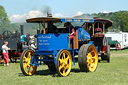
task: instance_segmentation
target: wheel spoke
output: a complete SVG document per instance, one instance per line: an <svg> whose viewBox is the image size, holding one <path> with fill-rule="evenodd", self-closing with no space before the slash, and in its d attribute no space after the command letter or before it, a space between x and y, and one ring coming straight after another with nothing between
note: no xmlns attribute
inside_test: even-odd
<svg viewBox="0 0 128 85"><path fill-rule="evenodd" d="M65 53L63 53L63 59L65 59Z"/></svg>
<svg viewBox="0 0 128 85"><path fill-rule="evenodd" d="M62 63L62 59L59 58L60 63Z"/></svg>
<svg viewBox="0 0 128 85"><path fill-rule="evenodd" d="M87 62L90 62L88 58L87 57Z"/></svg>
<svg viewBox="0 0 128 85"><path fill-rule="evenodd" d="M65 68L63 68L63 73L65 76L66 71L65 73Z"/></svg>
<svg viewBox="0 0 128 85"><path fill-rule="evenodd" d="M69 70L70 66L69 65L66 66Z"/></svg>
<svg viewBox="0 0 128 85"><path fill-rule="evenodd" d="M31 52L28 52L28 54L27 58L31 58Z"/></svg>
<svg viewBox="0 0 128 85"><path fill-rule="evenodd" d="M23 58L26 60L26 59L25 55Z"/></svg>
<svg viewBox="0 0 128 85"><path fill-rule="evenodd" d="M26 66L27 68L28 64L26 62L25 65L23 65L24 70Z"/></svg>
<svg viewBox="0 0 128 85"><path fill-rule="evenodd" d="M70 57L69 58L69 54L66 59L65 57L65 61L68 61Z"/></svg>
<svg viewBox="0 0 128 85"><path fill-rule="evenodd" d="M89 70L93 69L91 67L91 64L88 68L89 68Z"/></svg>
<svg viewBox="0 0 128 85"><path fill-rule="evenodd" d="M28 69L28 74L30 71L30 66L28 66L27 71Z"/></svg>
<svg viewBox="0 0 128 85"><path fill-rule="evenodd" d="M92 67L90 68L94 67L94 63L91 63L90 67Z"/></svg>
<svg viewBox="0 0 128 85"><path fill-rule="evenodd" d="M88 60L87 65L90 66L91 62L89 61Z"/></svg>
<svg viewBox="0 0 128 85"><path fill-rule="evenodd" d="M62 63L59 67L59 72L63 67Z"/></svg>
<svg viewBox="0 0 128 85"><path fill-rule="evenodd" d="M92 57L91 53L90 51L87 55L87 57Z"/></svg>

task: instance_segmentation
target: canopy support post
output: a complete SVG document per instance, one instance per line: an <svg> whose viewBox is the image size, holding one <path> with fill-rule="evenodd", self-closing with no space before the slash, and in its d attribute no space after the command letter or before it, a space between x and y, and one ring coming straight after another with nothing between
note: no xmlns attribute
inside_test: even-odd
<svg viewBox="0 0 128 85"><path fill-rule="evenodd" d="M94 30L95 32L94 27L94 22L92 25L93 31L93 36L94 34Z"/></svg>
<svg viewBox="0 0 128 85"><path fill-rule="evenodd" d="M105 33L105 24L103 22L103 33Z"/></svg>
<svg viewBox="0 0 128 85"><path fill-rule="evenodd" d="M46 34L45 27L45 21L43 21L43 34Z"/></svg>

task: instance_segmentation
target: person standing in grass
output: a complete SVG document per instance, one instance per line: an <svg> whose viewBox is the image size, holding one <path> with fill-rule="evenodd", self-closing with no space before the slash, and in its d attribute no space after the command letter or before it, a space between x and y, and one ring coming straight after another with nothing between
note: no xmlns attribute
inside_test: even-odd
<svg viewBox="0 0 128 85"><path fill-rule="evenodd" d="M4 62L4 66L10 66L9 63L9 59L8 50L9 50L11 49L7 47L8 43L7 41L4 41L2 47L3 56Z"/></svg>

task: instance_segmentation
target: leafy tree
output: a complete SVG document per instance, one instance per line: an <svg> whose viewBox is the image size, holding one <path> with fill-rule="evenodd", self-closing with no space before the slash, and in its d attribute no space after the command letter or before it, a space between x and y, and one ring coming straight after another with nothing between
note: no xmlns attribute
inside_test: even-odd
<svg viewBox="0 0 128 85"><path fill-rule="evenodd" d="M128 11L121 11L117 13L117 17L119 21L120 29L121 27L122 31L126 31L124 32L128 31Z"/></svg>
<svg viewBox="0 0 128 85"><path fill-rule="evenodd" d="M0 31L2 31L7 30L10 24L10 22L8 18L7 13L6 14L5 10L3 6L0 6Z"/></svg>

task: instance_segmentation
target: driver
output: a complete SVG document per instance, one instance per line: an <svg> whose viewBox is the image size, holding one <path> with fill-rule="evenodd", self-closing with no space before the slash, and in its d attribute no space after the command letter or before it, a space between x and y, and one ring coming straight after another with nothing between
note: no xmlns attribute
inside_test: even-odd
<svg viewBox="0 0 128 85"><path fill-rule="evenodd" d="M52 23L54 22L49 21L48 24L47 32L50 33L58 33L57 27Z"/></svg>
<svg viewBox="0 0 128 85"><path fill-rule="evenodd" d="M70 35L69 33L70 39L74 39L73 38L76 34L76 33L73 26L70 22L66 22L65 24L64 22L64 27L66 27L69 31L69 26L70 28Z"/></svg>

